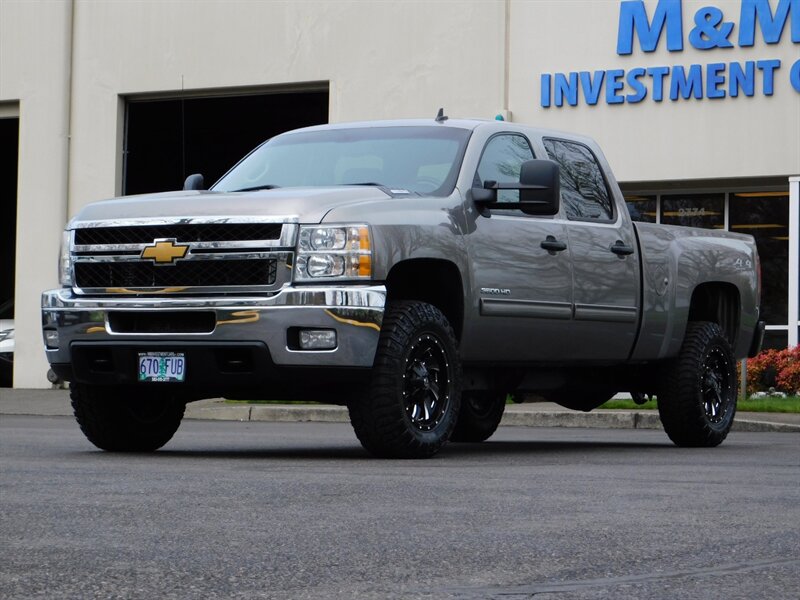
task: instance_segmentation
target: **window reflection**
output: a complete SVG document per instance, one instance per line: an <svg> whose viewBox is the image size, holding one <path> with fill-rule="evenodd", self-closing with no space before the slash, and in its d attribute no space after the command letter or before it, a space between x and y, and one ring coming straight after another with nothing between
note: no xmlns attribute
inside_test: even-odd
<svg viewBox="0 0 800 600"><path fill-rule="evenodd" d="M589 148L579 143L545 138L544 144L550 158L560 165L560 174L561 201L569 219L587 219L612 220L613 214L611 198L599 164Z"/></svg>
<svg viewBox="0 0 800 600"><path fill-rule="evenodd" d="M522 163L534 158L533 153L526 138L520 135L499 135L492 138L487 144L482 155L475 178L475 186L482 187L485 181L493 180L499 183L518 183ZM498 190L498 203L519 202L519 190Z"/></svg>

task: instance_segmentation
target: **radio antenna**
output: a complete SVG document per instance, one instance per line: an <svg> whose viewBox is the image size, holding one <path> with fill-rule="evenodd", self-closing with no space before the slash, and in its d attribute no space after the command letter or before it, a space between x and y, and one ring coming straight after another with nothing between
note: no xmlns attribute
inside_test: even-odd
<svg viewBox="0 0 800 600"><path fill-rule="evenodd" d="M182 155L181 174L182 179L186 177L186 153L185 130L185 101L184 78L183 73L181 76L181 151Z"/></svg>

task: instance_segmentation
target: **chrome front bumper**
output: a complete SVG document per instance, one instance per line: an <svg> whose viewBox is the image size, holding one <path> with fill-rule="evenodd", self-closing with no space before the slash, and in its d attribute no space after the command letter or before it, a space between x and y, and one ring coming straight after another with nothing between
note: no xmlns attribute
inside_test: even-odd
<svg viewBox="0 0 800 600"><path fill-rule="evenodd" d="M66 365L72 363L71 346L74 342L114 343L168 342L175 345L185 342L193 344L229 342L261 342L267 345L274 366L339 367L372 367L383 317L386 294L385 286L338 286L334 287L288 287L270 297L203 297L186 298L150 297L106 298L77 296L69 289L49 290L42 295L42 315L43 331L58 331L58 347L46 347L47 360L52 364ZM215 323L212 330L198 333L170 333L152 332L120 333L113 330L109 317L112 313L129 312L145 313L149 311L204 312L214 311ZM308 328L335 329L337 333L337 348L330 350L304 350L290 349L287 336L289 328Z"/></svg>

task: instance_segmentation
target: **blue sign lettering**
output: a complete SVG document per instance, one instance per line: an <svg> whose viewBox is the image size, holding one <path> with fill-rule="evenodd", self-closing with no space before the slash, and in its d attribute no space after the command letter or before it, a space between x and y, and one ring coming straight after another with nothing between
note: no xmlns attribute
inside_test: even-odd
<svg viewBox="0 0 800 600"><path fill-rule="evenodd" d="M800 58L792 66L790 72L790 80L791 84L795 91L800 92Z"/></svg>
<svg viewBox="0 0 800 600"><path fill-rule="evenodd" d="M683 66L678 65L673 68L673 74L670 87L670 100L676 101L679 96L686 100L693 95L697 100L703 97L702 69L699 64L692 64L689 69L689 75L687 76Z"/></svg>
<svg viewBox="0 0 800 600"><path fill-rule="evenodd" d="M673 101L709 98L716 99L739 96L740 92L749 97L754 96L760 83L760 93L766 96L774 95L776 73L781 67L781 61L777 59L755 61L722 63L701 64L650 67L646 69L639 67L628 70L614 69L603 71L541 74L541 107L570 105L577 106L581 95L587 104L596 105L602 96L608 104L639 103L650 94L654 102L662 102L666 94ZM792 66L790 77L792 87L800 93L800 59Z"/></svg>
<svg viewBox="0 0 800 600"><path fill-rule="evenodd" d="M739 89L743 90L745 96L751 97L754 95L755 79L755 61L746 61L744 71L740 63L731 63L729 70L729 97L738 97Z"/></svg>
<svg viewBox="0 0 800 600"><path fill-rule="evenodd" d="M541 106L546 108L550 106L551 90L551 75L547 74L542 74L540 77L540 84L541 88L540 95L540 102Z"/></svg>
<svg viewBox="0 0 800 600"><path fill-rule="evenodd" d="M651 76L653 80L653 97L654 101L659 102L663 101L664 78L668 75L670 71L669 67L652 67L647 69L647 74Z"/></svg>
<svg viewBox="0 0 800 600"><path fill-rule="evenodd" d="M706 84L707 82L706 96L710 99L724 98L726 94L725 90L718 87L725 83L725 78L724 73L726 66L724 63L713 63L706 66Z"/></svg>
<svg viewBox="0 0 800 600"><path fill-rule="evenodd" d="M588 105L596 105L598 101L602 89L603 81L605 75L604 71L598 70L600 71L595 71L593 77L587 70L580 73L581 86L584 92L584 98Z"/></svg>
<svg viewBox="0 0 800 600"><path fill-rule="evenodd" d="M654 52L657 46L662 32L666 25L667 35L667 50L672 51L681 51L683 47L681 0L659 0L654 13L652 23L648 19L646 10L643 0L623 0L620 5L619 25L618 30L617 53L621 55L632 54L634 31L639 39L640 45L644 52Z"/></svg>
<svg viewBox="0 0 800 600"><path fill-rule="evenodd" d="M775 93L776 73L781 67L780 59L738 62L644 67L560 73L542 73L540 77L541 90L540 101L542 107L577 106L582 95L585 104L595 106L604 97L606 104L639 103L649 96L653 102L662 102L667 95L671 101L734 98L742 94L750 98L757 93L770 97ZM737 23L725 20L723 10L714 6L704 6L693 14L694 27L688 32L688 42L693 48L704 51L732 47L735 40L741 48L755 45L756 29L760 30L765 44L778 44L789 22L792 43L800 43L800 0L741 0L737 38L731 39ZM644 0L621 0L616 52L621 55L633 54L634 38L638 38L639 46L643 52L654 52L659 45L662 35L666 30L666 49L671 52L683 51L683 20L681 0L658 0L651 19L648 15ZM800 59L789 68L789 85L800 94Z"/></svg>
<svg viewBox="0 0 800 600"><path fill-rule="evenodd" d="M719 9L714 7L704 7L697 11L694 17L695 27L689 34L689 42L697 49L705 50L718 47L723 48L728 48L734 46L728 39L732 31L734 24L729 22L724 22L723 12Z"/></svg>
<svg viewBox="0 0 800 600"><path fill-rule="evenodd" d="M624 97L618 93L623 89L625 85L623 79L625 75L625 71L621 69L615 69L607 71L606 96L606 102L609 104L618 104L624 102Z"/></svg>
<svg viewBox="0 0 800 600"><path fill-rule="evenodd" d="M556 73L554 79L554 102L556 106L563 106L564 99L566 96L567 102L570 106L576 106L578 97L578 73L573 72L568 74L568 78L562 73Z"/></svg>
<svg viewBox="0 0 800 600"><path fill-rule="evenodd" d="M773 95L774 83L774 71L779 68L781 64L781 60L764 60L756 62L756 67L763 72L763 89L764 95L769 96Z"/></svg>
<svg viewBox="0 0 800 600"><path fill-rule="evenodd" d="M634 68L628 72L626 80L629 87L633 89L635 93L626 95L626 101L629 103L637 103L642 101L647 95L647 89L643 83L638 79L646 74L646 70L643 68Z"/></svg>
<svg viewBox="0 0 800 600"><path fill-rule="evenodd" d="M768 0L742 0L739 30L738 44L742 47L753 46L755 37L755 25L757 17L764 41L768 44L775 44L779 42L787 21L788 15L791 7L791 40L795 43L800 42L800 0L779 0L775 13L773 14Z"/></svg>

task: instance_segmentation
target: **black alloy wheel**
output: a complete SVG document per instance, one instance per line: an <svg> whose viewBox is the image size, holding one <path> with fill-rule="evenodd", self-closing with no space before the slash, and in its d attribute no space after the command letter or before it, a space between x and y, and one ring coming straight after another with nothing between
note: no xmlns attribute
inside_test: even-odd
<svg viewBox="0 0 800 600"><path fill-rule="evenodd" d="M421 431L429 431L437 426L446 412L450 398L451 382L449 378L449 364L446 352L441 341L434 335L427 333L418 338L412 344L405 362L403 397L405 409L412 426Z"/></svg>
<svg viewBox="0 0 800 600"><path fill-rule="evenodd" d="M736 368L728 362L728 358L720 348L714 348L705 358L703 365L704 371L702 375L701 388L704 410L709 423L716 424L723 422L727 413L733 404L731 391L735 388L735 381L731 381L731 375Z"/></svg>

